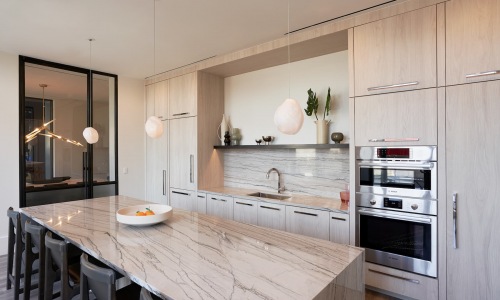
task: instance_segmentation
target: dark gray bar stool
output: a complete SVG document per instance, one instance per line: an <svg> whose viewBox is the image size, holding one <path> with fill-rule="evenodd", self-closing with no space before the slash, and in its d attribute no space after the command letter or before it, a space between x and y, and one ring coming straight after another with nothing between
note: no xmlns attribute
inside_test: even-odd
<svg viewBox="0 0 500 300"><path fill-rule="evenodd" d="M80 287L81 287L80 295L82 300L89 300L89 291L90 289L97 300L113 300L132 299L137 300L139 297L140 287L133 283L121 289L116 290L116 274L114 270L104 267L98 266L90 262L89 262L87 254L82 254L80 259L81 271L81 283Z"/></svg>
<svg viewBox="0 0 500 300"><path fill-rule="evenodd" d="M44 270L45 262L45 237L46 229L42 226L33 224L29 221L26 221L25 226L25 243L26 247L25 254L25 270L24 274L33 274L33 265L38 257L39 272L38 277L38 299L43 300L44 296L44 279L45 274ZM31 286L31 276L26 276L24 285L25 289L24 294L24 299L29 300L30 298L31 289L25 287Z"/></svg>
<svg viewBox="0 0 500 300"><path fill-rule="evenodd" d="M141 287L140 300L153 300L162 299L154 295L150 295L152 294L146 289Z"/></svg>
<svg viewBox="0 0 500 300"><path fill-rule="evenodd" d="M7 278L7 290L11 289L13 283L14 289L14 299L18 300L21 292L20 284L21 276L21 272L22 254L24 247L22 239L20 214L11 207L7 211L7 215L9 219L8 240L8 255Z"/></svg>

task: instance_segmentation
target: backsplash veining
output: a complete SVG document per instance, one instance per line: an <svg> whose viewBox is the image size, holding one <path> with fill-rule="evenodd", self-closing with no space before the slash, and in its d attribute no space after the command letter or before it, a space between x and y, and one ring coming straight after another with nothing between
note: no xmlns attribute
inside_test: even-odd
<svg viewBox="0 0 500 300"><path fill-rule="evenodd" d="M349 183L349 149L282 149L236 150L224 152L224 183L226 187L243 188L266 191L277 192L278 177L275 172L271 173L269 179L266 179L266 173L273 167L279 169L287 193L334 198L339 199L339 192L343 190L346 183Z"/></svg>

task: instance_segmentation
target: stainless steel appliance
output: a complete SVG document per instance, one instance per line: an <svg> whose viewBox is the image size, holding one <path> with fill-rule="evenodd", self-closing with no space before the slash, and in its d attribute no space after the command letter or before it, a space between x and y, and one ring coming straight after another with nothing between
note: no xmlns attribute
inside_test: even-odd
<svg viewBox="0 0 500 300"><path fill-rule="evenodd" d="M437 152L434 146L416 146L412 147L356 147L356 163L357 167L356 184L356 245L366 249L366 261L433 277L437 277L437 170Z"/></svg>

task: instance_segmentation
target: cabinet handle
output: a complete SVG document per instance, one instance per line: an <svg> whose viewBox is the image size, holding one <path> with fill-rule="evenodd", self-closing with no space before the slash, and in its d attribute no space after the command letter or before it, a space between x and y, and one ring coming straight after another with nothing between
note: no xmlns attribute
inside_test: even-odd
<svg viewBox="0 0 500 300"><path fill-rule="evenodd" d="M395 88L402 87L417 85L420 83L417 81L413 82L404 83L389 85L383 86L371 87L366 90L370 91L379 90Z"/></svg>
<svg viewBox="0 0 500 300"><path fill-rule="evenodd" d="M311 216L317 217L318 216L317 214L304 212L298 211L294 211L294 213L299 214Z"/></svg>
<svg viewBox="0 0 500 300"><path fill-rule="evenodd" d="M220 201L227 202L227 200L223 199L222 199L211 197L212 200Z"/></svg>
<svg viewBox="0 0 500 300"><path fill-rule="evenodd" d="M367 141L372 142L403 142L414 141L418 141L421 139L419 138L383 138L381 139L370 139Z"/></svg>
<svg viewBox="0 0 500 300"><path fill-rule="evenodd" d="M178 113L172 115L174 116L178 116L187 115L190 113L188 112L184 112L182 113Z"/></svg>
<svg viewBox="0 0 500 300"><path fill-rule="evenodd" d="M199 195L196 197L205 199L206 197L207 196Z"/></svg>
<svg viewBox="0 0 500 300"><path fill-rule="evenodd" d="M194 155L190 155L190 183L193 183L194 181L193 175L194 171L193 169L194 163Z"/></svg>
<svg viewBox="0 0 500 300"><path fill-rule="evenodd" d="M453 193L452 199L453 209L453 248L455 249L459 248L457 246L457 193Z"/></svg>
<svg viewBox="0 0 500 300"><path fill-rule="evenodd" d="M162 181L163 187L163 195L166 195L166 170L163 170L163 183Z"/></svg>
<svg viewBox="0 0 500 300"><path fill-rule="evenodd" d="M180 192L176 191L172 191L173 194L178 194L188 196L190 196L190 193Z"/></svg>
<svg viewBox="0 0 500 300"><path fill-rule="evenodd" d="M368 270L374 273L380 274L388 276L399 279L413 283L418 284L420 284L420 281L416 279L411 279L395 275L390 274L383 272L375 270L369 268Z"/></svg>
<svg viewBox="0 0 500 300"><path fill-rule="evenodd" d="M468 78L466 79L471 78L479 77L483 76L487 76L500 74L500 70L492 70L494 71L489 71L476 73L468 74L464 77Z"/></svg>
<svg viewBox="0 0 500 300"><path fill-rule="evenodd" d="M344 218L335 217L331 217L331 219L336 220L342 221L346 221L346 219Z"/></svg>
<svg viewBox="0 0 500 300"><path fill-rule="evenodd" d="M253 206L253 204L240 202L237 201L234 203L248 206Z"/></svg>
<svg viewBox="0 0 500 300"><path fill-rule="evenodd" d="M163 119L163 116L157 116L157 118L162 119Z"/></svg>
<svg viewBox="0 0 500 300"><path fill-rule="evenodd" d="M280 209L278 208L266 206L261 206L263 205L259 206L262 208L274 210L280 211Z"/></svg>

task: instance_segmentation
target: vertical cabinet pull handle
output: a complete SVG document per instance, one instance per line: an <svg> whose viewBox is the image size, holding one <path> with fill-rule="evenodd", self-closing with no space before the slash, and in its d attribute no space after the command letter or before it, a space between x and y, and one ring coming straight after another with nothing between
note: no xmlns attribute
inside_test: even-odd
<svg viewBox="0 0 500 300"><path fill-rule="evenodd" d="M453 209L453 248L455 249L459 248L457 246L457 193L453 193L452 199Z"/></svg>
<svg viewBox="0 0 500 300"><path fill-rule="evenodd" d="M162 187L163 191L162 190L164 196L165 194L166 196L166 170L163 170L163 180L162 185L163 183L163 189Z"/></svg>
<svg viewBox="0 0 500 300"><path fill-rule="evenodd" d="M190 183L194 183L194 155L190 155Z"/></svg>

